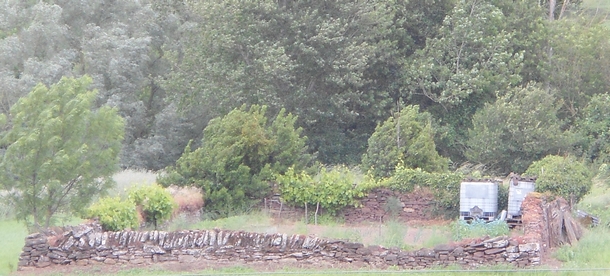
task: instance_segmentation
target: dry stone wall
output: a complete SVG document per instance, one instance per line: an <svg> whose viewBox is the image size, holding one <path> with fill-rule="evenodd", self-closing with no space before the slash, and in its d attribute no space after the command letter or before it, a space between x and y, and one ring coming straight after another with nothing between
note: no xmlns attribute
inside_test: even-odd
<svg viewBox="0 0 610 276"><path fill-rule="evenodd" d="M363 222L381 222L391 219L397 219L402 221L425 220L433 219L431 208L434 201L434 196L429 192L419 189L410 193L397 192L387 188L377 188L368 193L367 197L360 200L361 207L355 208L347 208L343 213L346 222L355 224ZM397 204L399 206L391 206Z"/></svg>
<svg viewBox="0 0 610 276"><path fill-rule="evenodd" d="M238 231L208 230L196 230L171 232L157 231L137 231L103 232L98 225L81 225L76 227L70 227L54 232L32 234L27 237L18 265L21 270L60 265L125 264L147 264L165 262L190 263L195 262L242 263L260 263L277 262L281 263L350 264L375 268L384 268L394 266L405 269L419 269L456 264L468 267L509 263L521 267L540 265L540 243L520 243L518 239L510 238L504 236L485 240L472 240L454 244L440 245L432 249L422 249L414 251L405 251L377 246L365 246L360 243L322 239L314 236L275 234L263 234Z"/></svg>

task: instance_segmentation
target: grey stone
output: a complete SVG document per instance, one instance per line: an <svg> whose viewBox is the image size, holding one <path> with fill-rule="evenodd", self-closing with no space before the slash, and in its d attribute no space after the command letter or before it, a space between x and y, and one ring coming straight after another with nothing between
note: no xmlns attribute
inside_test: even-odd
<svg viewBox="0 0 610 276"><path fill-rule="evenodd" d="M528 243L526 244L520 244L519 247L519 251L522 252L538 252L540 249L540 245L537 243Z"/></svg>
<svg viewBox="0 0 610 276"><path fill-rule="evenodd" d="M129 260L129 263L134 264L141 264L146 263L146 259L142 258L136 258Z"/></svg>
<svg viewBox="0 0 610 276"><path fill-rule="evenodd" d="M45 262L37 262L35 265L36 267L41 268L47 267L51 265L52 263L49 261Z"/></svg>
<svg viewBox="0 0 610 276"><path fill-rule="evenodd" d="M435 246L433 250L436 252L445 251L449 252L453 251L456 247L455 245L443 244Z"/></svg>
<svg viewBox="0 0 610 276"><path fill-rule="evenodd" d="M29 261L19 261L18 263L18 267L25 267L29 265Z"/></svg>
<svg viewBox="0 0 610 276"><path fill-rule="evenodd" d="M414 252L415 256L422 257L435 257L436 255L436 253L431 249L421 249Z"/></svg>
<svg viewBox="0 0 610 276"><path fill-rule="evenodd" d="M158 246L154 245L144 245L143 248L144 252L148 252L156 254L165 254L166 252L165 250Z"/></svg>
<svg viewBox="0 0 610 276"><path fill-rule="evenodd" d="M462 247L456 247L451 253L452 255L457 256L462 256L464 253L464 248Z"/></svg>
<svg viewBox="0 0 610 276"><path fill-rule="evenodd" d="M110 264L112 265L117 263L118 262L114 259L110 258L106 258L104 261L105 264Z"/></svg>
<svg viewBox="0 0 610 276"><path fill-rule="evenodd" d="M94 228L89 225L80 225L72 229L72 235L76 238L80 238L85 235L92 231L93 229Z"/></svg>
<svg viewBox="0 0 610 276"><path fill-rule="evenodd" d="M47 243L47 242L46 238L38 238L36 239L27 239L25 242L25 246L30 247L32 247L36 245L43 244Z"/></svg>
<svg viewBox="0 0 610 276"><path fill-rule="evenodd" d="M280 256L275 255L271 255L269 256L264 256L263 259L268 261L271 260L277 260L281 258Z"/></svg>
<svg viewBox="0 0 610 276"><path fill-rule="evenodd" d="M509 242L508 240L504 239L505 240L501 240L493 242L492 245L493 248L503 248L508 246Z"/></svg>
<svg viewBox="0 0 610 276"><path fill-rule="evenodd" d="M65 240L63 244L60 246L63 250L68 251L76 242L76 240L71 236L69 236L67 240Z"/></svg>
<svg viewBox="0 0 610 276"><path fill-rule="evenodd" d="M33 239L38 239L44 236L40 233L34 233L32 234L31 234L27 236L26 235L26 240Z"/></svg>
<svg viewBox="0 0 610 276"><path fill-rule="evenodd" d="M500 253L505 251L505 249L503 248L491 248L493 249L489 249L485 251L485 254L488 255L492 255Z"/></svg>
<svg viewBox="0 0 610 276"><path fill-rule="evenodd" d="M62 259L66 257L65 255L62 255L55 252L51 252L46 255L51 259Z"/></svg>
<svg viewBox="0 0 610 276"><path fill-rule="evenodd" d="M112 252L112 255L117 256L125 255L129 252L128 251L122 250L118 251L116 251Z"/></svg>
<svg viewBox="0 0 610 276"><path fill-rule="evenodd" d="M354 249L356 249L363 248L364 246L362 243L358 243L348 242L343 245L347 248Z"/></svg>

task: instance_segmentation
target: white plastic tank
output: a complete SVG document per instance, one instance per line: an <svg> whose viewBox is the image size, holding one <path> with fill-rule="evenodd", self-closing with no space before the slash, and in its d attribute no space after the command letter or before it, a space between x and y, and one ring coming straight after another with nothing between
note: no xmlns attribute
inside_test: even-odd
<svg viewBox="0 0 610 276"><path fill-rule="evenodd" d="M498 183L492 182L462 182L460 192L460 219L467 220L478 218L486 220L493 220L497 214L498 208Z"/></svg>
<svg viewBox="0 0 610 276"><path fill-rule="evenodd" d="M521 216L521 205L525 198L528 193L535 191L535 184L534 180L530 179L521 179L516 177L510 179L509 186L508 205L507 209L508 213L508 218L512 219L513 218Z"/></svg>

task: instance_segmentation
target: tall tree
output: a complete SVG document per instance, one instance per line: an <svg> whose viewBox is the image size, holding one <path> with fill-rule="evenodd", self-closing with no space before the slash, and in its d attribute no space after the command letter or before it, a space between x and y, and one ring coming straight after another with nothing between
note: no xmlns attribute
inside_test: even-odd
<svg viewBox="0 0 610 276"><path fill-rule="evenodd" d="M160 169L174 162L180 155L189 139L200 137L205 120L196 120L188 113L179 113L176 107L167 98L167 93L158 83L158 79L167 73L169 67L165 55L165 49L180 49L181 28L189 25L187 11L169 12L160 8L155 10L160 2L167 3L172 1L102 0L80 1L76 0L35 1L8 0L0 4L0 83L0 112L8 114L11 106L21 97L25 95L39 82L48 86L59 81L62 76L91 76L93 80L92 87L98 90L97 106L108 104L117 108L126 121L126 132L121 154L121 166L154 169Z"/></svg>
<svg viewBox="0 0 610 276"><path fill-rule="evenodd" d="M466 130L470 125L472 115L486 103L495 101L496 93L519 83L523 54L513 49L510 42L514 35L506 26L506 17L499 8L487 1L471 0L460 1L445 19L437 37L428 40L425 48L417 51L406 69L404 92L411 102L420 104L423 110L430 111L442 127L439 151L444 155L451 157L454 162L464 160L463 152L467 135Z"/></svg>
<svg viewBox="0 0 610 276"><path fill-rule="evenodd" d="M49 226L52 218L57 212L82 210L95 196L105 191L112 184L110 176L118 169L118 159L124 128L123 120L114 109L107 107L93 109L97 92L87 90L92 81L88 76L77 79L64 78L49 88L41 84L37 85L30 94L22 98L11 108L10 115L11 127L3 136L1 142L7 148L0 165L0 178L3 189L9 191L8 199L17 207L19 219L28 221L32 219L35 226Z"/></svg>
<svg viewBox="0 0 610 276"><path fill-rule="evenodd" d="M193 5L202 23L191 31L185 53L177 53L175 57L176 62L172 77L166 87L178 93L183 105L197 106L205 114L222 115L242 103L267 105L276 111L283 107L300 118L298 123L310 138L310 146L324 162L357 162L377 121L386 117L393 100L391 96L398 77L397 73L400 63L396 41L388 38L396 29L394 23L397 8L386 1L203 1Z"/></svg>
<svg viewBox="0 0 610 276"><path fill-rule="evenodd" d="M551 34L548 40L553 50L552 57L549 61L549 70L548 81L550 88L555 90L562 103L559 116L563 119L567 119L571 123L578 119L592 96L610 91L610 76L607 72L610 68L610 30L596 20L590 20L583 18L573 17L555 21L550 25Z"/></svg>
<svg viewBox="0 0 610 276"><path fill-rule="evenodd" d="M473 126L469 131L468 149L466 155L469 161L485 164L493 170L503 174L511 172L523 173L531 163L544 157L549 154L557 154L570 151L571 136L561 130L562 123L557 117L558 104L555 96L550 92L535 85L529 85L524 88L515 88L499 98L493 103L486 104L484 108L477 111L473 118Z"/></svg>
<svg viewBox="0 0 610 276"><path fill-rule="evenodd" d="M582 116L575 124L575 131L578 135L579 140L577 145L582 151L582 155L586 161L599 164L606 163L610 163L610 117L607 116L610 114L610 95L607 93L594 95L582 112Z"/></svg>
<svg viewBox="0 0 610 276"><path fill-rule="evenodd" d="M442 157L438 154L434 140L434 131L432 128L432 119L430 114L425 112L420 112L418 106L407 106L378 126L368 141L368 148L362 159L362 164L364 169L372 171L375 176L382 177L387 177L392 175L397 164L401 162L408 168L419 168L429 172L441 172L447 170L448 160Z"/></svg>

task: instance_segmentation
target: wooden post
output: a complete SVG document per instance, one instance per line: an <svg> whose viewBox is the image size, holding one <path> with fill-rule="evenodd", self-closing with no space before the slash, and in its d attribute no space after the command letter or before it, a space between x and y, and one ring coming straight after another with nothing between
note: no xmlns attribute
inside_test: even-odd
<svg viewBox="0 0 610 276"><path fill-rule="evenodd" d="M317 219L319 208L319 203L318 201L316 205L315 218L315 225L317 225Z"/></svg>

